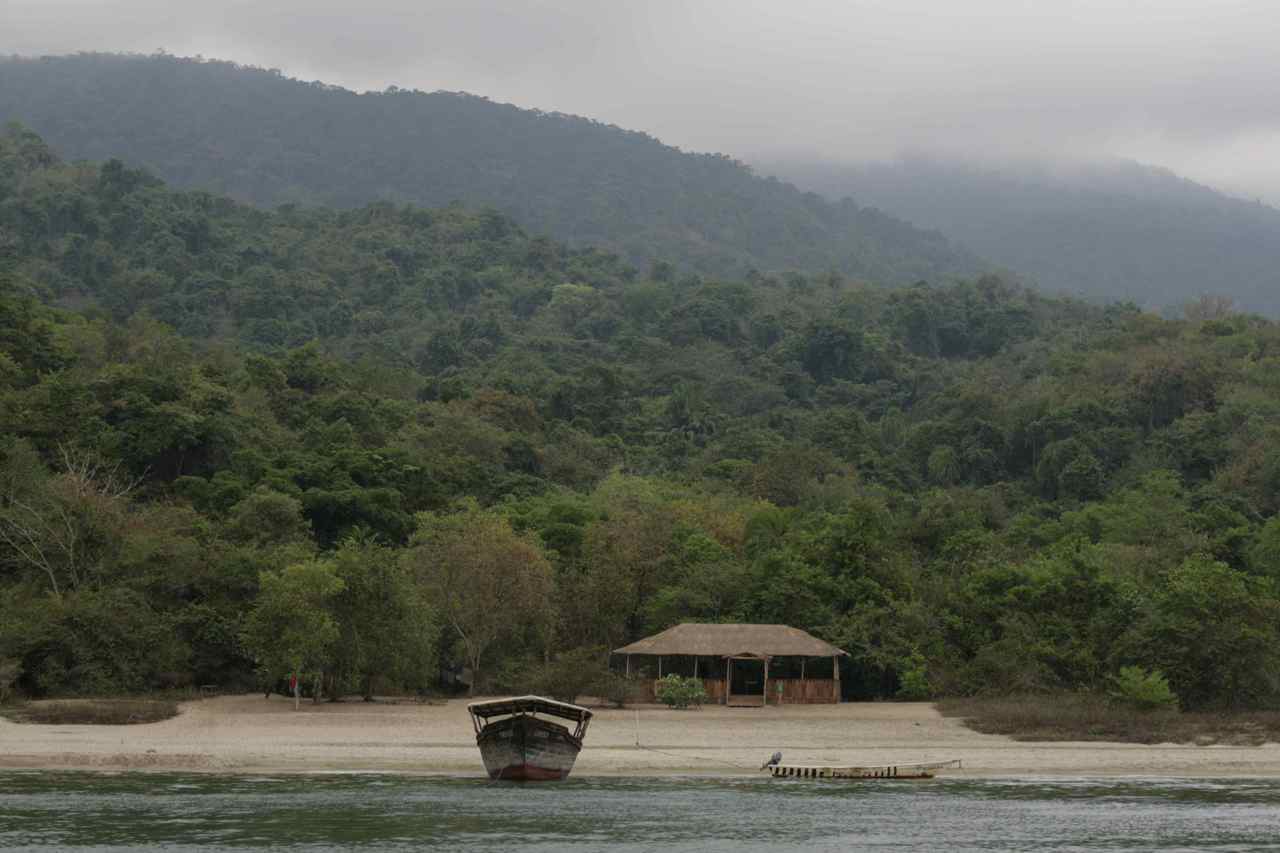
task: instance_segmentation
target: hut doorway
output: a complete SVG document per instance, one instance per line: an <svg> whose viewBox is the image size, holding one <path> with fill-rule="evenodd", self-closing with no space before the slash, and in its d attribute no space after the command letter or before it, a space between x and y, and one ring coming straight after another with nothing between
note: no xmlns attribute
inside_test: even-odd
<svg viewBox="0 0 1280 853"><path fill-rule="evenodd" d="M755 707L764 705L766 700L765 688L766 674L766 664L764 660L756 657L732 657L725 660L730 674L728 681L730 686L727 704L734 705Z"/></svg>

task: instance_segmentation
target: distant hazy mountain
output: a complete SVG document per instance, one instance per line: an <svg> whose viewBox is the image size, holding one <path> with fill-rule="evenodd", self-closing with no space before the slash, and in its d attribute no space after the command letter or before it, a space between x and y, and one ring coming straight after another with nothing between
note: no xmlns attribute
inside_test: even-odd
<svg viewBox="0 0 1280 853"><path fill-rule="evenodd" d="M1235 199L1162 170L1123 161L1101 164L981 166L926 158L909 158L890 164L851 166L791 163L767 167L804 188L835 198L850 196L859 204L873 205L925 227L936 228L986 258L1026 274L1044 288L1105 300L1129 299L1148 307L1172 306L1207 293L1232 297L1240 308L1280 315L1280 211L1262 204Z"/></svg>
<svg viewBox="0 0 1280 853"><path fill-rule="evenodd" d="M18 120L43 135L64 158L98 160L116 157L148 168L173 184L207 189L259 204L295 202L353 206L380 199L437 206L456 201L493 205L527 227L577 244L604 247L642 265L665 259L684 269L715 275L741 275L749 269L835 271L875 281L904 282L972 274L983 269L979 261L935 232L923 231L879 211L826 200L776 180L757 177L746 166L725 156L684 153L643 134L571 116L521 109L465 94L402 91L359 94L335 87L289 79L276 72L181 58L85 54L58 58L0 60L0 121Z"/></svg>

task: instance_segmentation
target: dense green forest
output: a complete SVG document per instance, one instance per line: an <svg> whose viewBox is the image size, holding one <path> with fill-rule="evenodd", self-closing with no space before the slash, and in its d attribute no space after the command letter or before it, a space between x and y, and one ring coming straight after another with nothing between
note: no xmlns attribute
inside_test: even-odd
<svg viewBox="0 0 1280 853"><path fill-rule="evenodd" d="M879 211L800 192L791 185L753 175L746 166L725 156L682 152L643 134L568 115L520 109L467 94L400 90L360 94L332 86L289 79L273 71L173 57L87 54L39 59L0 59L0 124L15 119L38 131L64 158L100 161L116 158L147 168L176 186L213 191L268 207L287 202L352 207L380 200L436 207L457 201L498 209L531 231L572 244L607 249L644 268L661 259L685 271L739 278L753 269L833 271L874 281L903 283L978 273L982 264L937 233L922 231Z"/></svg>
<svg viewBox="0 0 1280 853"><path fill-rule="evenodd" d="M935 228L987 258L1029 276L1041 288L1097 300L1129 299L1153 310L1168 309L1207 293L1232 298L1240 308L1280 317L1280 211L1261 203L1232 198L1161 169L1126 162L978 164L912 156L898 162L847 167L810 163L772 164L771 169L804 187L837 198L851 195L861 204L875 205L925 227Z"/></svg>
<svg viewBox="0 0 1280 853"><path fill-rule="evenodd" d="M1185 708L1274 706L1280 696L1280 326L1205 301L1178 320L1040 295L994 278L883 289L832 274L701 278L660 263L639 271L612 255L530 236L502 214L454 206L432 210L381 203L350 210L251 208L205 192L180 192L120 162L65 164L33 133L15 127L0 142L0 661L32 695L127 691L196 683L250 688L298 668L335 690L430 689L464 663L485 687L512 687L560 661L600 660L599 650L688 619L775 622L803 627L851 652L843 680L851 697L1109 689L1123 667L1162 672Z"/></svg>

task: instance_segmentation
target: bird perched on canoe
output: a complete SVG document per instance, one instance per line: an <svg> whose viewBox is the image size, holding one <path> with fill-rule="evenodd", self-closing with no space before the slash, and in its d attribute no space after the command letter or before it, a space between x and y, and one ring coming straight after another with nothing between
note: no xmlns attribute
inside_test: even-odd
<svg viewBox="0 0 1280 853"><path fill-rule="evenodd" d="M761 770L765 769L769 767L778 765L782 758L782 753L778 751L773 754L773 755L766 763L761 766Z"/></svg>

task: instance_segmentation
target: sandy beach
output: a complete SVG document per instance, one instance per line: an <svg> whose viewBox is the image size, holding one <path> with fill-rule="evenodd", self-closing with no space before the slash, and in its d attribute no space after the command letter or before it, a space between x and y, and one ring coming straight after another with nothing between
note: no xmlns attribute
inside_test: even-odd
<svg viewBox="0 0 1280 853"><path fill-rule="evenodd" d="M1254 747L1077 743L1026 743L970 731L959 720L944 718L929 703L856 703L752 709L709 707L696 711L678 711L652 706L624 710L600 709L593 721L574 774L750 774L777 749L792 763L868 764L961 759L967 776L1112 776L1209 777L1280 776L1280 743ZM188 770L243 773L349 771L483 775L472 727L462 699L434 705L348 702L303 705L296 713L287 699L254 695L213 698L184 704L178 717L158 723L128 726L32 725L0 720L0 769Z"/></svg>

